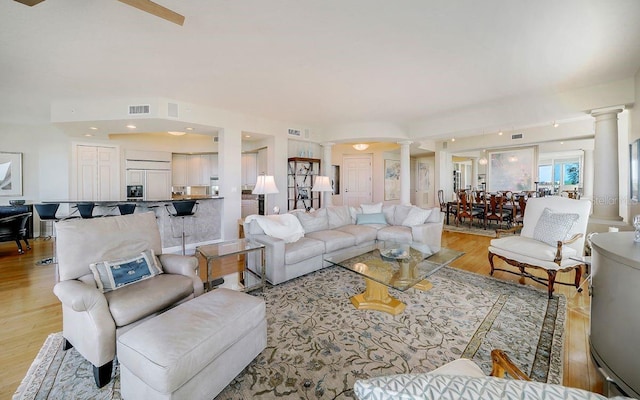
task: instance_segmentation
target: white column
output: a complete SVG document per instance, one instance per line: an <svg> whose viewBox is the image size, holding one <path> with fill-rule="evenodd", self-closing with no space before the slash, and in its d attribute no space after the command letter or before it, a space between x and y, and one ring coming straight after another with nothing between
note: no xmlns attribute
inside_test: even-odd
<svg viewBox="0 0 640 400"><path fill-rule="evenodd" d="M411 184L410 155L410 147L411 141L401 141L403 142L398 142L401 146L400 169L400 204L410 204L410 188Z"/></svg>
<svg viewBox="0 0 640 400"><path fill-rule="evenodd" d="M334 144L332 141L327 143L322 143L323 151L323 159L322 157L323 168L322 175L330 177L328 178L333 179L332 172L332 147ZM323 201L322 203L324 207L332 206L332 198L333 194L330 192L323 192Z"/></svg>
<svg viewBox="0 0 640 400"><path fill-rule="evenodd" d="M614 110L598 111L592 112L592 116L595 117L595 136L593 158L594 165L598 165L598 174L594 176L593 185L593 218L616 221L622 220L619 214L619 175L618 152L618 115L623 109L612 109Z"/></svg>
<svg viewBox="0 0 640 400"><path fill-rule="evenodd" d="M584 150L583 167L583 189L582 198L592 200L593 196L594 170L594 151L590 149Z"/></svg>

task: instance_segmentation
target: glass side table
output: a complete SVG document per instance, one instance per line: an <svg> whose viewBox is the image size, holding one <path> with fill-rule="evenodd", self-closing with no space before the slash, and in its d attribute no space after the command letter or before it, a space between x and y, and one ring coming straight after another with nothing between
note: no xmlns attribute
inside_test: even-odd
<svg viewBox="0 0 640 400"><path fill-rule="evenodd" d="M206 291L212 290L211 283L212 263L216 260L225 257L235 255L245 255L244 260L244 269L240 271L242 288L241 291L246 292L258 289L264 290L265 284L265 245L245 239L238 239L224 242L196 247L196 253L201 255L205 259L207 268L206 274L207 280L205 284ZM259 265L260 274L248 268L248 255L253 252L260 252Z"/></svg>

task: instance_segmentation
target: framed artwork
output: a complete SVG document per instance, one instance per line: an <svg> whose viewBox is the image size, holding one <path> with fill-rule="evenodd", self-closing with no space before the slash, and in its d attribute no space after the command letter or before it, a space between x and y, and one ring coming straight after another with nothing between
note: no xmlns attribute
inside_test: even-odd
<svg viewBox="0 0 640 400"><path fill-rule="evenodd" d="M490 192L503 191L507 190L515 192L534 190L534 178L537 167L537 146L530 147L490 151L487 178L487 190Z"/></svg>
<svg viewBox="0 0 640 400"><path fill-rule="evenodd" d="M399 200L400 196L400 160L385 160L384 169L385 167L384 180L384 200Z"/></svg>
<svg viewBox="0 0 640 400"><path fill-rule="evenodd" d="M23 194L22 181L22 153L16 153L0 152L0 196L20 196Z"/></svg>

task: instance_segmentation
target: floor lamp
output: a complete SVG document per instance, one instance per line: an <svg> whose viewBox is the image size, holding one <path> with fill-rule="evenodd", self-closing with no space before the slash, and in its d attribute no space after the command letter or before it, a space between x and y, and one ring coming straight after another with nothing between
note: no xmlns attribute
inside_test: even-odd
<svg viewBox="0 0 640 400"><path fill-rule="evenodd" d="M267 194L274 194L279 192L274 180L274 176L259 175L256 184L253 189L252 194L258 194L259 202L261 199L264 203ZM274 214L279 214L279 208L276 204L273 209ZM266 214L266 210L262 211Z"/></svg>

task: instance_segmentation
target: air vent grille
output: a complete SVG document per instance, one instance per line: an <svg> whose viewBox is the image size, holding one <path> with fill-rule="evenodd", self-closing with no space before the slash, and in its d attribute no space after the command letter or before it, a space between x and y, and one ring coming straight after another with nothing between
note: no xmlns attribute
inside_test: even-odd
<svg viewBox="0 0 640 400"><path fill-rule="evenodd" d="M129 108L129 115L133 115L148 114L150 113L150 105L130 105Z"/></svg>
<svg viewBox="0 0 640 400"><path fill-rule="evenodd" d="M217 136L216 135L213 139L214 142L217 143L219 142L219 137Z"/></svg>
<svg viewBox="0 0 640 400"><path fill-rule="evenodd" d="M449 143L445 141L445 142L442 143L442 148L443 150L447 149L448 144Z"/></svg>
<svg viewBox="0 0 640 400"><path fill-rule="evenodd" d="M512 134L511 136L512 140L518 139L522 139L523 138L523 134L522 133L518 133L516 134Z"/></svg>

